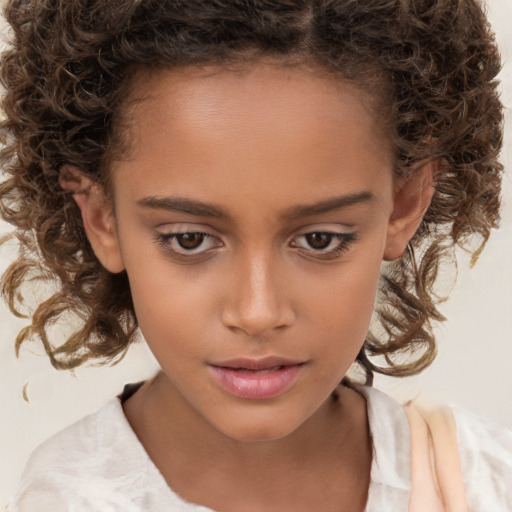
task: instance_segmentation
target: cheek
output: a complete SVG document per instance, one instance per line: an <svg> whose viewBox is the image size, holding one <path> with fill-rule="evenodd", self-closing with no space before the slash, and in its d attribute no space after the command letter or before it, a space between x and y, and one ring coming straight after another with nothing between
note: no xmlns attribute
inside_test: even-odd
<svg viewBox="0 0 512 512"><path fill-rule="evenodd" d="M328 318L335 318L340 315L344 318L350 317L355 323L361 315L371 314L374 306L376 292L380 273L381 259L366 253L363 257L357 255L341 264L333 271L328 272L320 279L315 279L316 276L303 273L301 285L304 290L309 290L309 301L317 316Z"/></svg>
<svg viewBox="0 0 512 512"><path fill-rule="evenodd" d="M361 265L361 269L354 265L342 267L320 286L313 287L303 311L306 316L303 320L304 325L312 326L314 330L311 334L312 339L316 339L317 348L335 357L342 354L344 358L354 359L365 340L373 313L380 268L380 261L376 261L369 265Z"/></svg>
<svg viewBox="0 0 512 512"><path fill-rule="evenodd" d="M193 328L195 324L189 320L200 312L205 313L199 299L205 292L198 289L194 284L178 278L170 273L163 274L156 269L139 273L128 273L134 305L140 322L155 324L162 326L173 327L175 332L181 330L185 324Z"/></svg>
<svg viewBox="0 0 512 512"><path fill-rule="evenodd" d="M212 303L208 304L201 298L208 297L213 300L213 295L208 293L209 283L200 279L191 267L180 267L179 272L175 271L165 258L156 258L145 261L137 258L129 259L127 269L134 306L140 329L149 346L160 361L159 353L171 352L174 359L191 351L191 345L186 340L195 339L195 348L200 348L207 322L211 323Z"/></svg>

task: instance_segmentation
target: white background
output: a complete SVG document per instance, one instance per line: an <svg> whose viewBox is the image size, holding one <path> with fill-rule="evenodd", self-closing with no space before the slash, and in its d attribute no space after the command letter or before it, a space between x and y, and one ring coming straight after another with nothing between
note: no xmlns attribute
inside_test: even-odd
<svg viewBox="0 0 512 512"><path fill-rule="evenodd" d="M466 257L460 260L458 283L441 310L450 320L438 330L440 353L434 365L419 376L401 380L378 377L375 385L401 400L420 395L463 406L512 428L512 113L512 0L489 0L490 18L496 31L504 62L502 74L502 99L506 107L505 149L503 159L506 169L502 226L491 238L478 264L470 272ZM0 503L5 503L31 450L50 435L97 408L121 390L124 383L138 381L153 374L158 367L144 345L134 346L122 363L114 367L79 369L73 374L55 371L49 363L41 346L36 344L23 348L18 360L14 354L14 338L26 322L14 318L2 303L0 310ZM11 252L4 248L0 254L0 271L8 266ZM30 404L23 400L22 392L25 384ZM5 33L5 26L0 25L0 33ZM0 224L0 233L8 228Z"/></svg>

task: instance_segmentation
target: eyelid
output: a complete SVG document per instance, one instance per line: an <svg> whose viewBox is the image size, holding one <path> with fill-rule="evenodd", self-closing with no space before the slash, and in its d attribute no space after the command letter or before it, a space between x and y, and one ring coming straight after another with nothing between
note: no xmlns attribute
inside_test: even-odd
<svg viewBox="0 0 512 512"><path fill-rule="evenodd" d="M180 235L190 233L200 233L206 236L221 240L223 239L222 235L215 229L210 226L204 224L200 224L183 222L179 222L175 223L163 223L156 226L155 228L159 236L163 236Z"/></svg>
<svg viewBox="0 0 512 512"><path fill-rule="evenodd" d="M302 236L313 233L326 233L334 235L349 235L355 233L355 226L350 225L346 224L341 224L328 223L324 224L315 224L302 227L296 231L296 234L292 237Z"/></svg>
<svg viewBox="0 0 512 512"><path fill-rule="evenodd" d="M298 233L325 232L341 233L340 234L350 231L353 231L357 226L353 223L344 223L333 221L328 221L324 222L315 222L301 225L294 230Z"/></svg>
<svg viewBox="0 0 512 512"><path fill-rule="evenodd" d="M217 236L216 231L210 226L206 224L195 223L191 222L166 222L155 225L155 229L159 230L159 232L178 233L196 233L203 232L212 236Z"/></svg>

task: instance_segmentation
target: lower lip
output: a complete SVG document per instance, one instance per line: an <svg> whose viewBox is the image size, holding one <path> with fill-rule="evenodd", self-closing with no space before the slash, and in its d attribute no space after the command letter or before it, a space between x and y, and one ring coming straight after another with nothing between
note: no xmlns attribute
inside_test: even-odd
<svg viewBox="0 0 512 512"><path fill-rule="evenodd" d="M250 399L267 399L275 397L290 389L296 381L303 366L302 364L277 367L272 369L257 371L244 370L225 367L210 366L214 378L219 385L225 390L231 394L241 398Z"/></svg>

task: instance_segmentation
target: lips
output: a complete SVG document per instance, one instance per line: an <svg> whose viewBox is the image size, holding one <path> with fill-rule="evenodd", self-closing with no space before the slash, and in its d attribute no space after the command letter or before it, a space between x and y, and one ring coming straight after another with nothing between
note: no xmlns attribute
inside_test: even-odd
<svg viewBox="0 0 512 512"><path fill-rule="evenodd" d="M273 398L285 392L293 386L304 367L304 362L275 357L270 357L263 359L235 359L210 365L212 375L217 384L230 394L241 398L257 400Z"/></svg>

